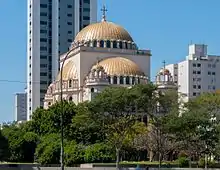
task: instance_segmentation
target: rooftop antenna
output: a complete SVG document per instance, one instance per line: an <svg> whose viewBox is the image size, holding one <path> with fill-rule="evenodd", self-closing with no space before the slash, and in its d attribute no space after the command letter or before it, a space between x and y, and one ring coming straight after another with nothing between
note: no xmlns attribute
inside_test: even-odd
<svg viewBox="0 0 220 170"><path fill-rule="evenodd" d="M102 10L101 8L102 14L102 21L106 21L106 12L109 10L107 10L105 5L104 4Z"/></svg>

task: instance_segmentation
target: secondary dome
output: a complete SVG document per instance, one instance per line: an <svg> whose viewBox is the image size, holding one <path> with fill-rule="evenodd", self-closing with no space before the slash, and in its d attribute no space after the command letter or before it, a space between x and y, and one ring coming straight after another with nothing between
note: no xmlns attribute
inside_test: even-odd
<svg viewBox="0 0 220 170"><path fill-rule="evenodd" d="M130 60L122 57L112 57L103 60L98 63L101 67L102 66L107 74L108 75L114 76L114 75L118 76L123 75L128 75L128 76L132 75L136 76L136 75L140 76L144 76L144 74L137 64ZM97 67L97 65L94 65L92 69Z"/></svg>
<svg viewBox="0 0 220 170"><path fill-rule="evenodd" d="M66 64L64 65L63 70L62 76L63 80L76 79L77 79L77 70L75 65L73 61L71 60ZM58 82L60 79L61 75L59 74L61 74L60 71L56 79Z"/></svg>
<svg viewBox="0 0 220 170"><path fill-rule="evenodd" d="M94 40L114 40L129 41L133 42L133 40L129 33L122 27L111 22L108 22L104 20L98 23L91 24L86 27L79 32L76 36L74 42L82 42Z"/></svg>

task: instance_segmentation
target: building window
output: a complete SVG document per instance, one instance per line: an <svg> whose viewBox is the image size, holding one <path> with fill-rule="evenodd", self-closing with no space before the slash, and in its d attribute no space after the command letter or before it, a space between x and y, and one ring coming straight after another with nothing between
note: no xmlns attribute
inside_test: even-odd
<svg viewBox="0 0 220 170"><path fill-rule="evenodd" d="M111 47L111 43L108 39L106 43L107 44L107 48L110 48Z"/></svg>
<svg viewBox="0 0 220 170"><path fill-rule="evenodd" d="M193 88L196 89L196 85L193 85Z"/></svg>
<svg viewBox="0 0 220 170"><path fill-rule="evenodd" d="M83 20L90 20L90 17L88 16L83 16Z"/></svg>
<svg viewBox="0 0 220 170"><path fill-rule="evenodd" d="M120 84L124 84L124 77L122 76L120 76Z"/></svg>
<svg viewBox="0 0 220 170"><path fill-rule="evenodd" d="M196 96L196 93L194 91L193 96Z"/></svg>
<svg viewBox="0 0 220 170"><path fill-rule="evenodd" d="M67 5L68 8L72 8L72 5Z"/></svg>
<svg viewBox="0 0 220 170"><path fill-rule="evenodd" d="M40 47L40 50L43 51L47 51L47 47Z"/></svg>
<svg viewBox="0 0 220 170"><path fill-rule="evenodd" d="M201 71L197 71L197 74L201 74Z"/></svg>
<svg viewBox="0 0 220 170"><path fill-rule="evenodd" d="M40 67L43 68L47 68L47 64L40 64Z"/></svg>
<svg viewBox="0 0 220 170"><path fill-rule="evenodd" d="M73 87L72 86L72 80L69 80L69 88Z"/></svg>
<svg viewBox="0 0 220 170"><path fill-rule="evenodd" d="M193 63L193 67L196 67L196 65L197 64Z"/></svg>
<svg viewBox="0 0 220 170"><path fill-rule="evenodd" d="M47 33L47 30L40 30L40 33Z"/></svg>
<svg viewBox="0 0 220 170"><path fill-rule="evenodd" d="M47 22L45 21L40 21L40 25L47 25Z"/></svg>
<svg viewBox="0 0 220 170"><path fill-rule="evenodd" d="M40 4L40 8L47 8L47 4Z"/></svg>
<svg viewBox="0 0 220 170"><path fill-rule="evenodd" d="M93 93L94 92L94 88L91 88L91 93Z"/></svg>
<svg viewBox="0 0 220 170"><path fill-rule="evenodd" d="M193 70L193 74L196 74L196 72L197 71Z"/></svg>
<svg viewBox="0 0 220 170"><path fill-rule="evenodd" d="M69 101L72 101L73 99L71 95L69 98Z"/></svg>
<svg viewBox="0 0 220 170"><path fill-rule="evenodd" d="M67 22L67 25L72 25L72 22Z"/></svg>
<svg viewBox="0 0 220 170"><path fill-rule="evenodd" d="M117 42L115 41L113 41L113 48L117 48Z"/></svg>
<svg viewBox="0 0 220 170"><path fill-rule="evenodd" d="M111 83L111 77L110 76L106 77L108 78L108 82Z"/></svg>
<svg viewBox="0 0 220 170"><path fill-rule="evenodd" d="M47 72L42 72L41 71L40 76L47 76Z"/></svg>
<svg viewBox="0 0 220 170"><path fill-rule="evenodd" d="M113 84L117 84L117 76L114 76L113 79Z"/></svg>
<svg viewBox="0 0 220 170"><path fill-rule="evenodd" d="M72 34L72 31L68 31L68 34Z"/></svg>
<svg viewBox="0 0 220 170"><path fill-rule="evenodd" d="M83 12L90 12L90 8L83 8Z"/></svg>
<svg viewBox="0 0 220 170"><path fill-rule="evenodd" d="M66 15L69 17L72 17L72 14L70 13Z"/></svg>
<svg viewBox="0 0 220 170"><path fill-rule="evenodd" d="M47 13L46 12L42 12L41 11L40 16L47 16Z"/></svg>
<svg viewBox="0 0 220 170"><path fill-rule="evenodd" d="M129 76L126 76L126 84L129 85L130 84L130 80Z"/></svg>
<svg viewBox="0 0 220 170"><path fill-rule="evenodd" d="M212 72L212 75L215 75L215 72Z"/></svg>
<svg viewBox="0 0 220 170"><path fill-rule="evenodd" d="M198 85L198 89L201 89L201 85Z"/></svg>
<svg viewBox="0 0 220 170"><path fill-rule="evenodd" d="M47 39L45 38L40 38L40 42L47 42Z"/></svg>
<svg viewBox="0 0 220 170"><path fill-rule="evenodd" d="M72 39L68 39L68 42L72 42Z"/></svg>
<svg viewBox="0 0 220 170"><path fill-rule="evenodd" d="M47 56L43 55L40 55L40 59L47 59Z"/></svg>
<svg viewBox="0 0 220 170"><path fill-rule="evenodd" d="M100 42L100 47L104 47L104 41L102 39Z"/></svg>
<svg viewBox="0 0 220 170"><path fill-rule="evenodd" d="M211 75L211 73L212 72L208 71L208 75Z"/></svg>
<svg viewBox="0 0 220 170"><path fill-rule="evenodd" d="M198 62L197 67L201 67L201 64L199 63Z"/></svg>

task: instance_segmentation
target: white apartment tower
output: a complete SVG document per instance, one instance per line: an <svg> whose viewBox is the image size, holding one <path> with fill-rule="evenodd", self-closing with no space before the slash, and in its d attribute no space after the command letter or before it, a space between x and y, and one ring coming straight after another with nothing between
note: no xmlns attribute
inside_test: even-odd
<svg viewBox="0 0 220 170"><path fill-rule="evenodd" d="M25 121L27 120L27 93L25 92L21 93L16 93L15 96L15 120L16 122Z"/></svg>
<svg viewBox="0 0 220 170"><path fill-rule="evenodd" d="M220 89L220 74L218 70L220 70L220 56L214 55L208 55L207 52L207 45L201 44L193 44L189 46L189 51L188 55L185 60L176 64L171 64L166 66L166 70L167 68L171 73L174 78L174 81L177 83L178 87L178 92L186 97L186 101L191 98L200 95L201 93L208 92L215 92L215 91Z"/></svg>
<svg viewBox="0 0 220 170"><path fill-rule="evenodd" d="M31 119L31 115L34 110L38 107L43 105L44 96L48 87L57 75L59 67L58 65L59 55L67 51L76 34L83 28L89 24L97 21L97 0L28 0L28 23L27 64L27 109L28 115L27 120Z"/></svg>

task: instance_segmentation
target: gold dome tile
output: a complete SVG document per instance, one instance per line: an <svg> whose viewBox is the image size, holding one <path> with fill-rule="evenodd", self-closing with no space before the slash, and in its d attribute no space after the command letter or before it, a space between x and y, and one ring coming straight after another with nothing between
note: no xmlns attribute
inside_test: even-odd
<svg viewBox="0 0 220 170"><path fill-rule="evenodd" d="M122 40L129 41L133 42L133 40L129 33L122 27L111 22L103 21L102 22L91 24L86 27L79 32L76 36L74 41L77 42L93 40Z"/></svg>
<svg viewBox="0 0 220 170"><path fill-rule="evenodd" d="M112 57L110 58L104 59L98 63L100 64L98 65L102 66L107 74L108 75L118 75L116 76L125 75L137 75L141 76L145 74L141 71L141 70L137 64L130 60L122 57ZM96 65L95 64L92 68L92 69L96 67Z"/></svg>
<svg viewBox="0 0 220 170"><path fill-rule="evenodd" d="M69 62L65 64L63 68L63 72L62 74L63 80L74 79L78 78L77 77L77 70L75 65L73 61L71 59ZM60 79L60 71L56 79L58 82Z"/></svg>

